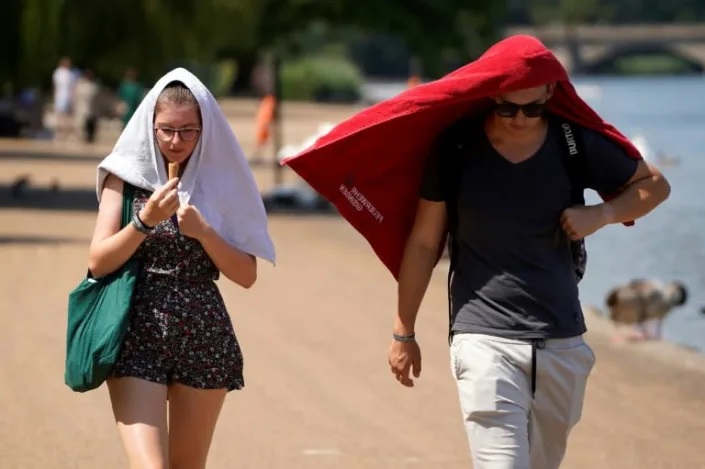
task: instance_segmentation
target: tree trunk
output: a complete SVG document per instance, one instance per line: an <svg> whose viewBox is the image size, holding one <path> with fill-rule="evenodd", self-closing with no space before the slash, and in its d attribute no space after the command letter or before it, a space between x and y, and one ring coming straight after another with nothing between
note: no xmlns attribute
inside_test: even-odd
<svg viewBox="0 0 705 469"><path fill-rule="evenodd" d="M237 75L230 91L235 95L244 96L260 95L260 91L254 88L252 83L253 73L258 62L256 53L252 53L244 56L236 57L237 65Z"/></svg>
<svg viewBox="0 0 705 469"><path fill-rule="evenodd" d="M582 53L577 25L567 21L564 25L564 37L570 59L570 73L578 72L579 73L583 66Z"/></svg>

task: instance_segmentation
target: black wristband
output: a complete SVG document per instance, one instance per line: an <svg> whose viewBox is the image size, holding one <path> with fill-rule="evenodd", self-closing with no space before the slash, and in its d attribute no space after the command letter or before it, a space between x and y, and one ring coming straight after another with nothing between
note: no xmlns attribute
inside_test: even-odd
<svg viewBox="0 0 705 469"><path fill-rule="evenodd" d="M154 226L150 226L145 223L144 222L139 216L139 212L135 212L135 215L140 224L149 230L153 230L154 228Z"/></svg>
<svg viewBox="0 0 705 469"><path fill-rule="evenodd" d="M134 212L132 219L132 224L135 229L143 234L148 235L153 231L154 227L148 227L139 217L138 212Z"/></svg>
<svg viewBox="0 0 705 469"><path fill-rule="evenodd" d="M414 333L407 335L400 335L393 333L393 337L395 341L402 342L410 342L415 341L415 335Z"/></svg>

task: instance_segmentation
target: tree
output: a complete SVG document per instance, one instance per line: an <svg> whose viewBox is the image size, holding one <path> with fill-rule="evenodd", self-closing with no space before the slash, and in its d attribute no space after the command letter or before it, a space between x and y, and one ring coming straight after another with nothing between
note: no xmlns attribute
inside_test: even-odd
<svg viewBox="0 0 705 469"><path fill-rule="evenodd" d="M436 76L442 74L445 70L444 59L455 59L455 61L466 61L476 58L487 46L498 38L499 30L505 10L504 3L488 0L386 0L382 2L374 0L351 2L345 2L345 19L363 29L374 30L399 35L405 39L412 51L423 60L425 75Z"/></svg>
<svg viewBox="0 0 705 469"><path fill-rule="evenodd" d="M415 54L423 58L429 71L437 74L443 67L443 59L450 54L465 59L477 54L496 36L503 10L501 3L490 0L296 0L119 0L3 0L0 4L1 36L7 46L0 55L0 77L15 84L48 86L50 74L61 56L70 56L77 65L94 68L109 84L116 82L128 66L136 66L147 83L175 64L206 65L223 58L237 60L239 71L237 85L242 88L249 86L249 74L264 50L297 53L299 35L313 22L321 22L338 28L352 26L364 31L389 33L402 37Z"/></svg>

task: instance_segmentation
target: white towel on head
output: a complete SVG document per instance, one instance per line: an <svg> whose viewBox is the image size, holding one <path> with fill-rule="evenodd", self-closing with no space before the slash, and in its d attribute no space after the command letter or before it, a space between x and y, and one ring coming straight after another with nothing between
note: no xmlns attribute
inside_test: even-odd
<svg viewBox="0 0 705 469"><path fill-rule="evenodd" d="M168 176L164 161L154 137L153 126L155 106L159 94L171 82L180 81L192 91L199 104L202 117L202 130L199 141L185 168L178 187L180 202L194 205L213 229L231 245L245 252L271 262L275 263L275 250L268 231L267 218L263 202L247 160L228 122L213 95L197 77L183 68L177 68L161 78L144 98L117 141L111 153L98 165L97 194L99 201L108 172L137 187L153 191L167 182Z"/></svg>

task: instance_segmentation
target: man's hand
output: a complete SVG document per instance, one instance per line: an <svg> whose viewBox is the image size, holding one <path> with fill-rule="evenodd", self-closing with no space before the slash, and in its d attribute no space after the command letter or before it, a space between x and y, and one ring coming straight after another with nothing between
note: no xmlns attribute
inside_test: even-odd
<svg viewBox="0 0 705 469"><path fill-rule="evenodd" d="M389 350L388 359L391 371L402 385L409 387L413 387L414 383L410 376L409 372L412 371L415 378L419 378L421 371L421 353L418 343L414 340L407 342L401 342L393 339L392 343Z"/></svg>
<svg viewBox="0 0 705 469"><path fill-rule="evenodd" d="M574 206L563 211L560 221L563 229L572 241L584 238L592 234L609 223L607 209L607 205L603 205L587 206Z"/></svg>

